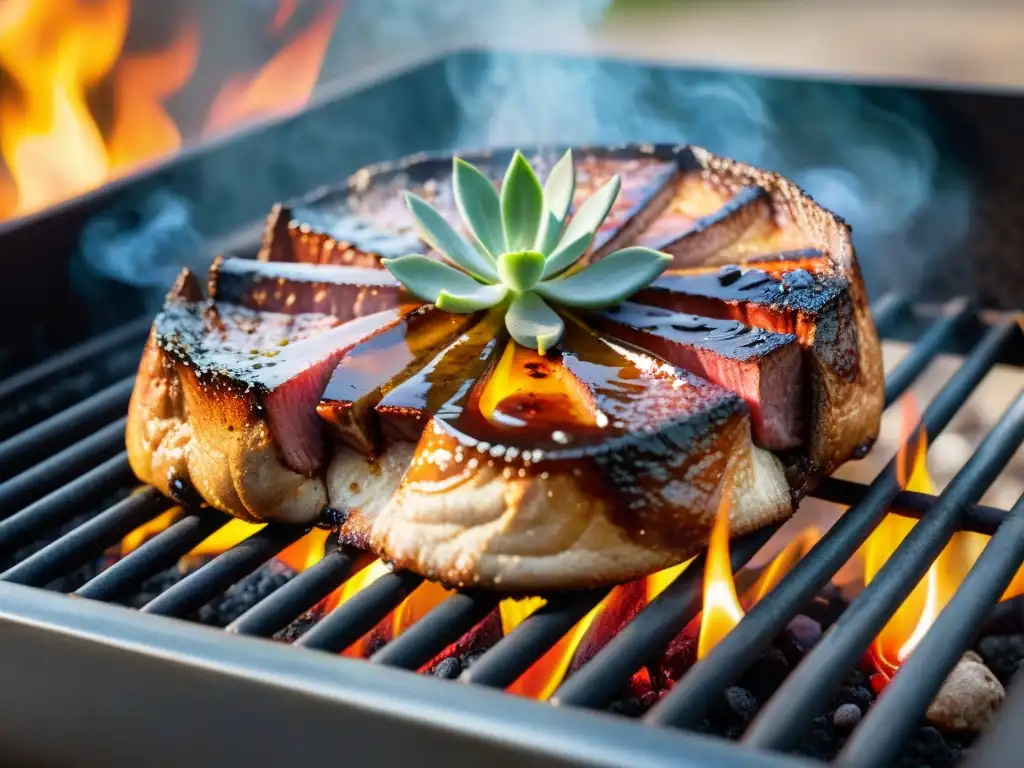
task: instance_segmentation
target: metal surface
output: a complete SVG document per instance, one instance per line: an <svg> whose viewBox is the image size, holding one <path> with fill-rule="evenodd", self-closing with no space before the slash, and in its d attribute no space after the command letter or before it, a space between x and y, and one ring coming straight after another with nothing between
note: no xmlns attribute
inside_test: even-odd
<svg viewBox="0 0 1024 768"><path fill-rule="evenodd" d="M137 489L124 453L106 451L123 430L123 415L106 394L49 417L6 443L28 447L32 459L0 485L0 555L8 565L0 577L0 652L13 659L0 699L12 716L0 736L4 756L83 766L102 751L105 765L278 763L341 759L401 762L426 752L452 764L534 764L795 766L801 762L772 752L789 746L956 529L996 535L969 579L892 683L892 694L870 712L841 757L858 765L887 766L967 641L965 633L995 601L1020 558L1022 514L975 504L1024 435L1024 397L1017 402L940 497L900 490L892 462L867 486L835 478L824 481L814 495L852 508L706 658L689 669L666 698L639 723L591 712L611 703L634 673L655 658L700 611L704 556L699 557L556 690L547 705L486 690L510 685L608 595L608 589L550 595L544 605L464 670L458 684L411 675L491 614L498 599L487 593L458 591L364 661L333 656L366 636L424 581L413 573L388 572L316 622L290 646L237 637L169 618L190 616L306 534L300 529L270 524L192 572L135 612L102 604L125 599L228 521L209 509L185 509L169 526L84 584L72 585L78 600L38 589L107 553L125 535L172 506L152 489ZM666 726L692 726L848 559L890 510L922 520L869 588L767 703L745 734L745 749ZM915 317L921 332L916 345L887 379L887 401L893 402L919 378L936 355L954 346L971 352L925 411L921 422L932 438L941 432L1021 330L1011 321L980 325L972 306L961 304L943 315ZM271 637L298 619L370 561L345 548L328 550L323 559L261 600L226 628L231 635ZM738 571L773 537L774 527L736 539L731 548L732 567ZM875 305L876 322L885 331L917 313L899 296L886 296ZM60 680L60 698L39 680ZM124 401L130 380L110 388ZM75 366L82 358L72 350L65 357Z"/></svg>

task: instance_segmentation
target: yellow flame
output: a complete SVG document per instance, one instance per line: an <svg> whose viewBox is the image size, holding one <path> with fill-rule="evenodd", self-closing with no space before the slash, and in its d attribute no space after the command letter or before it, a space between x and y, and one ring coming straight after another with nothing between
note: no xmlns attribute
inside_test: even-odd
<svg viewBox="0 0 1024 768"><path fill-rule="evenodd" d="M709 539L704 577L703 601L698 646L698 659L702 659L745 617L736 592L729 555L729 505L727 501L727 494L723 493L722 501L713 522Z"/></svg>

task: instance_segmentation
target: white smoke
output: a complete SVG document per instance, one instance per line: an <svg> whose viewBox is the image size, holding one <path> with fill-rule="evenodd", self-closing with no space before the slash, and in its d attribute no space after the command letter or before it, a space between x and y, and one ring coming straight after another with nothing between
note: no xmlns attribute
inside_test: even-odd
<svg viewBox="0 0 1024 768"><path fill-rule="evenodd" d="M382 160L419 150L454 150L494 146L646 142L689 143L787 175L852 224L870 291L897 289L915 293L940 277L948 287L965 260L947 258L940 269L934 259L954 254L966 237L970 208L969 186L930 136L927 114L914 98L891 91L869 94L855 86L682 69L601 59L596 32L612 0L348 0L324 68L328 75L354 70L395 51L466 46L495 53L465 53L448 57L444 66L445 84L430 83L430 96L420 92L412 121L406 104L346 114L344 124L313 118L280 135L274 165L262 157L245 158L243 166L229 169L220 161L206 163L191 219L181 204L168 203L169 195L146 205L135 237L103 219L89 230L84 254L91 269L125 283L163 287L180 266L210 256L194 229L207 232L210 218L257 199L267 210L273 200L325 182L323 167L337 167L336 159L357 155ZM541 51L572 50L572 54L513 52L524 47ZM454 131L439 125L453 121Z"/></svg>

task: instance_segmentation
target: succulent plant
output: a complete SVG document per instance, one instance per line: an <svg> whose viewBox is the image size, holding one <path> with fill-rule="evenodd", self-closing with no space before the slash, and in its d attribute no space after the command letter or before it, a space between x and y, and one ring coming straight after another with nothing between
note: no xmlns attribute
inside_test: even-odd
<svg viewBox="0 0 1024 768"><path fill-rule="evenodd" d="M406 192L406 203L425 241L452 262L454 267L420 254L382 260L385 266L404 287L417 297L451 313L467 313L498 306L505 307L505 324L514 341L543 353L557 344L564 330L563 320L550 305L574 308L598 308L617 304L654 280L668 265L672 257L645 247L630 247L618 250L583 268L575 267L593 243L597 231L608 214L621 186L616 175L569 215L575 187L575 174L570 150L553 167L543 187L526 158L517 150L509 165L499 192L481 171L458 157L452 163L455 202L471 236L467 240L434 207L418 196Z"/></svg>

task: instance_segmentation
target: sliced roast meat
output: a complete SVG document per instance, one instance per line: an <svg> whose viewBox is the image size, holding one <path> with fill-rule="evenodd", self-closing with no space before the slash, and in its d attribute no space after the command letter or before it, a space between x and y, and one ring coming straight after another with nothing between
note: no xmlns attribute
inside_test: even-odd
<svg viewBox="0 0 1024 768"><path fill-rule="evenodd" d="M721 319L733 319L752 326L781 333L795 334L803 346L810 350L841 377L852 378L858 367L858 344L856 327L852 320L852 307L846 278L827 272L813 273L801 268L778 274L771 274L765 270L728 265L716 270L697 273L667 272L633 297L633 301L662 307L674 311Z"/></svg>
<svg viewBox="0 0 1024 768"><path fill-rule="evenodd" d="M607 333L651 352L680 368L740 395L751 410L755 440L762 447L777 450L793 448L803 442L802 404L803 400L802 354L795 336L752 328L734 320L720 320L678 313L655 307L625 303L616 308L599 312L591 317L592 323Z"/></svg>
<svg viewBox="0 0 1024 768"><path fill-rule="evenodd" d="M330 315L342 321L397 307L403 303L420 303L404 291L389 271L381 269L283 262L264 262L245 259L217 257L212 264L209 277L209 293L212 300L234 304L251 309L291 314L318 313Z"/></svg>
<svg viewBox="0 0 1024 768"><path fill-rule="evenodd" d="M626 580L685 558L702 546L723 492L730 493L732 530L738 533L787 516L792 506L781 463L751 442L749 417L740 397L651 357L605 341L570 322L559 350L544 357L511 343L477 386L461 390L430 420L397 492L373 522L371 541L376 551L391 562L453 585L479 583L510 590L569 587Z"/></svg>
<svg viewBox="0 0 1024 768"><path fill-rule="evenodd" d="M826 263L803 257L792 262L763 263L766 269L727 265L719 269L666 273L632 298L635 302L661 307L672 311L736 321L749 326L778 333L795 335L804 351L805 387L803 423L808 425L807 447L794 453L790 461L792 483L802 486L801 477L834 471L863 442L859 430L853 429L848 413L851 391L860 391L860 340L847 278L830 271ZM817 263L816 272L805 269Z"/></svg>
<svg viewBox="0 0 1024 768"><path fill-rule="evenodd" d="M161 487L170 486L177 498L194 492L211 505L247 520L272 519L308 523L328 505L322 473L325 458L323 428L315 409L328 378L346 351L358 342L399 322L405 310L394 309L342 323L328 315L261 312L230 304L194 300L200 292L197 280L187 274L183 279L190 289L171 296L157 317L138 378L130 417L137 432L151 439L129 440L130 461L140 477ZM164 454L148 458L139 454L147 445ZM173 468L174 478L165 476Z"/></svg>
<svg viewBox="0 0 1024 768"><path fill-rule="evenodd" d="M449 401L459 402L458 393L467 391L486 370L498 350L503 347L506 340L503 312L492 311L456 339L416 372L385 394L376 407L385 443L405 441L414 443L418 441L430 418Z"/></svg>
<svg viewBox="0 0 1024 768"><path fill-rule="evenodd" d="M596 233L592 247L595 258L599 258L631 241L661 214L672 198L679 171L675 159L666 160L653 156L624 161L615 157L584 156L576 165L576 187L573 203L573 211L616 174L620 175L621 185L620 191L608 215Z"/></svg>
<svg viewBox="0 0 1024 768"><path fill-rule="evenodd" d="M472 315L446 313L429 304L404 315L397 323L350 349L331 374L316 410L335 436L357 450L368 455L376 454L380 446L380 433L374 408L386 393L417 372L425 362L444 345L471 325L474 319Z"/></svg>
<svg viewBox="0 0 1024 768"><path fill-rule="evenodd" d="M730 198L717 210L693 221L685 212L676 213L677 208L670 207L668 214L641 238L641 244L673 255L676 267L715 263L728 248L739 241L752 230L761 226L765 228L771 227L772 208L770 198L766 191L758 187L747 187Z"/></svg>
<svg viewBox="0 0 1024 768"><path fill-rule="evenodd" d="M265 226L259 257L263 261L291 261L314 264L330 264L374 268L380 268L380 259L397 257L422 251L422 246L411 226L392 231L382 228L373 221L344 210L345 195L333 191L321 197L314 197L293 205L278 204L274 206Z"/></svg>

